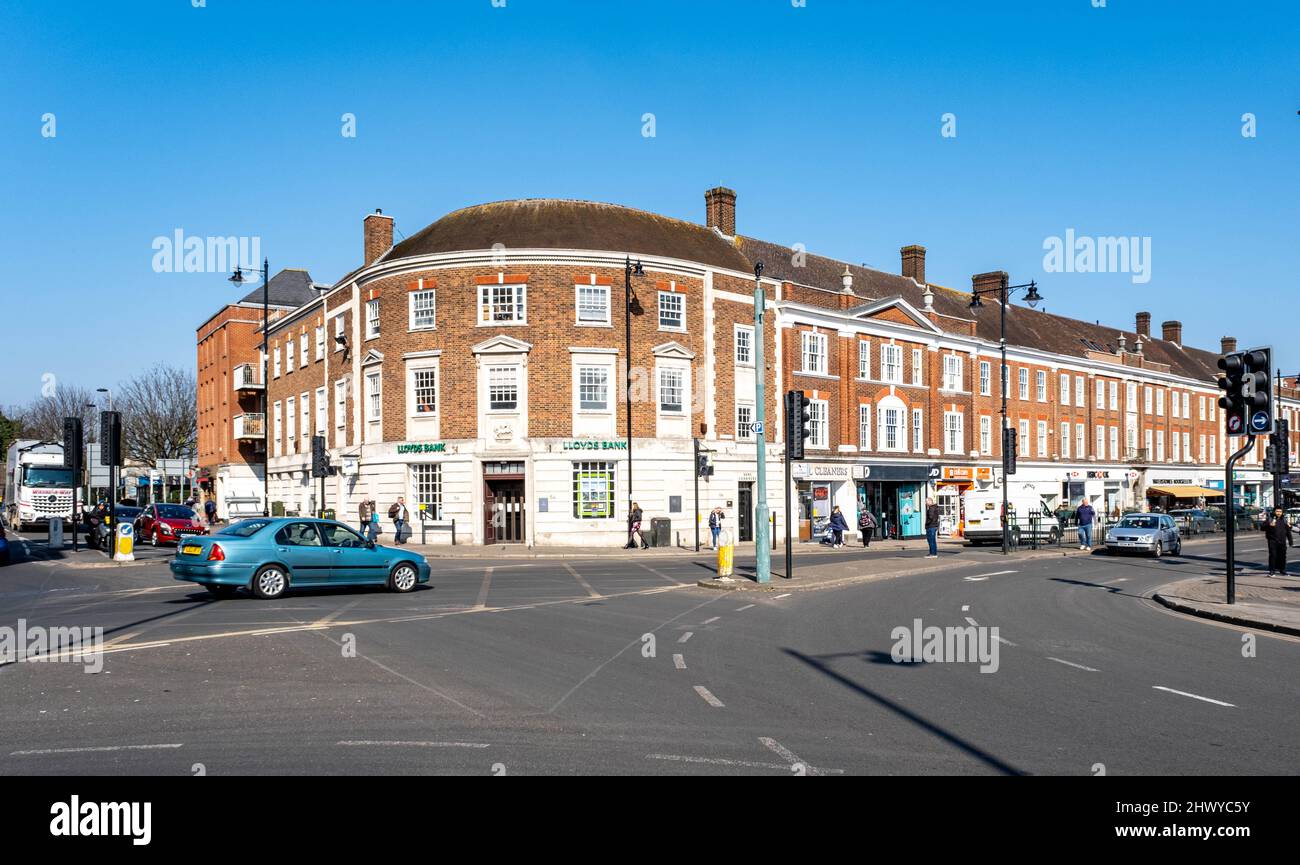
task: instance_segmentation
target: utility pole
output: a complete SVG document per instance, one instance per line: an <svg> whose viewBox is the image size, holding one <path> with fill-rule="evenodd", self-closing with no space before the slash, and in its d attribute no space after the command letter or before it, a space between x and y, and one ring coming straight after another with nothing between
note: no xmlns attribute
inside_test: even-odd
<svg viewBox="0 0 1300 865"><path fill-rule="evenodd" d="M757 462L756 504L755 513L756 581L761 584L770 582L771 530L767 500L765 454L765 389L764 330L765 296L761 281L764 264L760 261L755 264L754 310L755 356L755 421L753 427L755 435Z"/></svg>

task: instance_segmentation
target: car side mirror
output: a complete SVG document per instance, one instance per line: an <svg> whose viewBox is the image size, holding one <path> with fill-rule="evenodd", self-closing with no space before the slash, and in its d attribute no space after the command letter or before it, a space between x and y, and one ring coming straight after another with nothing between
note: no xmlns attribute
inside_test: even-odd
<svg viewBox="0 0 1300 865"><path fill-rule="evenodd" d="M369 550L375 550L376 546L375 542L367 540L365 543L365 548Z"/></svg>

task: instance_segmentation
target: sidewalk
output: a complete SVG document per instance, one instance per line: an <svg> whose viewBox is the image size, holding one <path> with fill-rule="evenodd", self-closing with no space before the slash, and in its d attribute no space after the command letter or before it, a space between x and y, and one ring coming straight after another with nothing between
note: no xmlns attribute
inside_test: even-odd
<svg viewBox="0 0 1300 865"><path fill-rule="evenodd" d="M1286 578L1269 578L1262 573L1253 573L1248 566L1245 573L1238 573L1236 581L1236 604L1226 604L1226 576L1220 575L1188 579L1168 584L1157 590L1153 598L1162 605L1179 612L1246 627L1300 636L1300 574L1293 572Z"/></svg>

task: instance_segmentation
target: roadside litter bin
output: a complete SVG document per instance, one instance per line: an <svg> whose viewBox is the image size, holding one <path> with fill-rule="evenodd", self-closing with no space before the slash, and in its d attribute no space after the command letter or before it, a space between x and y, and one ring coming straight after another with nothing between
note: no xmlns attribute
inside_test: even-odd
<svg viewBox="0 0 1300 865"><path fill-rule="evenodd" d="M649 545L653 547L668 547L672 546L671 534L671 520L668 518L652 518Z"/></svg>
<svg viewBox="0 0 1300 865"><path fill-rule="evenodd" d="M719 578L732 576L734 567L734 548L732 539L729 532L723 528L720 533L718 539L717 562L717 574Z"/></svg>

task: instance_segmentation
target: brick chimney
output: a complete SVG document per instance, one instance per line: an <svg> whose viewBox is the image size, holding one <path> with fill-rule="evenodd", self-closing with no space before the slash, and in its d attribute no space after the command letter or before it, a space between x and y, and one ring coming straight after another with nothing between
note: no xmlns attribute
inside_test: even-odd
<svg viewBox="0 0 1300 865"><path fill-rule="evenodd" d="M1162 334L1164 340L1180 346L1182 345L1182 323L1179 321L1165 321L1162 325Z"/></svg>
<svg viewBox="0 0 1300 865"><path fill-rule="evenodd" d="M972 275L972 288L977 291L991 289L995 290L1008 283L1008 274L1004 271L997 271ZM995 295L985 295L983 299L987 302L996 302L999 298Z"/></svg>
<svg viewBox="0 0 1300 865"><path fill-rule="evenodd" d="M727 236L736 236L736 192L726 187L716 187L705 192L706 205L706 223L708 227L717 229Z"/></svg>
<svg viewBox="0 0 1300 865"><path fill-rule="evenodd" d="M1237 338L1226 336L1221 338L1221 354L1225 355L1235 353L1237 350Z"/></svg>
<svg viewBox="0 0 1300 865"><path fill-rule="evenodd" d="M902 272L903 277L909 277L921 285L926 285L925 267L926 259L926 247L918 245L909 245L901 248Z"/></svg>
<svg viewBox="0 0 1300 865"><path fill-rule="evenodd" d="M376 209L375 213L367 215L363 221L364 231L364 265L370 265L388 251L393 245L393 233L394 225L392 217L383 215L381 209Z"/></svg>
<svg viewBox="0 0 1300 865"><path fill-rule="evenodd" d="M1143 337L1149 338L1151 333L1151 323L1152 317L1150 312L1138 312L1136 316L1136 330L1137 334Z"/></svg>

